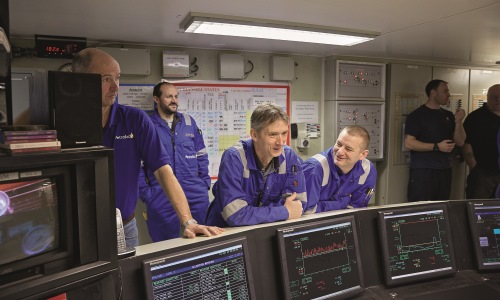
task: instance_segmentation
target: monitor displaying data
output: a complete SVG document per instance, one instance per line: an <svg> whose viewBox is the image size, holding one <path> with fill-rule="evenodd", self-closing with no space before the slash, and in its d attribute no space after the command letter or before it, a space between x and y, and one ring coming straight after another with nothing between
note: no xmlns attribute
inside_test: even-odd
<svg viewBox="0 0 500 300"><path fill-rule="evenodd" d="M353 216L339 218L278 229L277 234L282 271L285 299L336 299L345 298L362 292L364 288L362 278L361 264L355 223Z"/></svg>
<svg viewBox="0 0 500 300"><path fill-rule="evenodd" d="M187 300L202 299L255 299L255 295L246 241L244 238L238 238L189 251L184 251L180 253L159 257L143 262L143 272L145 280L147 300L183 299Z"/></svg>
<svg viewBox="0 0 500 300"><path fill-rule="evenodd" d="M408 207L379 211L379 225L386 283L388 285L414 282L425 279L433 278L456 272L456 265L446 205L442 204L434 204L430 205L413 205Z"/></svg>
<svg viewBox="0 0 500 300"><path fill-rule="evenodd" d="M469 223L471 231L477 265L479 270L496 269L500 269L500 200L482 200L484 201L472 202L468 202L468 207Z"/></svg>

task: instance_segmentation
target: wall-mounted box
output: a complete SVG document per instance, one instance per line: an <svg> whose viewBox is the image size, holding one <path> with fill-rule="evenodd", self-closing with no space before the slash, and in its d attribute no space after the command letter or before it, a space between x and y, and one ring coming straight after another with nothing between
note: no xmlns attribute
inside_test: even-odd
<svg viewBox="0 0 500 300"><path fill-rule="evenodd" d="M290 81L294 79L294 73L295 63L293 59L289 57L279 56L272 56L270 59L270 79L276 81Z"/></svg>
<svg viewBox="0 0 500 300"><path fill-rule="evenodd" d="M336 91L335 100L372 100L376 101L385 100L385 95L386 65L382 63L356 62L352 61L342 61L340 60L336 62L336 74L335 85Z"/></svg>
<svg viewBox="0 0 500 300"><path fill-rule="evenodd" d="M221 53L219 55L219 64L218 73L219 79L234 79L238 80L240 79L244 79L244 58L243 54Z"/></svg>
<svg viewBox="0 0 500 300"><path fill-rule="evenodd" d="M190 73L189 66L190 68L189 55L186 53L166 51L166 49L163 53L163 77L178 78L184 78L189 77Z"/></svg>
<svg viewBox="0 0 500 300"><path fill-rule="evenodd" d="M99 49L113 56L120 65L121 73L123 75L150 75L150 49L121 48L101 47L96 47Z"/></svg>

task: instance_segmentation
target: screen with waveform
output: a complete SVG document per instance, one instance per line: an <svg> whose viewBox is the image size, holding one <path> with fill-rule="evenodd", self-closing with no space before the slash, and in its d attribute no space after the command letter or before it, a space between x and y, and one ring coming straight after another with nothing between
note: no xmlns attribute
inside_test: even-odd
<svg viewBox="0 0 500 300"><path fill-rule="evenodd" d="M477 265L479 270L500 269L500 200L482 200L484 201L471 202L467 202L468 208L469 223L473 240L474 247Z"/></svg>
<svg viewBox="0 0 500 300"><path fill-rule="evenodd" d="M361 265L356 228L353 215L333 219L278 229L277 235L286 299L316 299L345 298L362 292L364 288L361 269Z"/></svg>
<svg viewBox="0 0 500 300"><path fill-rule="evenodd" d="M200 299L255 299L255 295L246 239L238 238L187 251L155 258L143 262L143 271L146 287L146 299L151 300L161 299L165 300L169 299L178 300L183 299L187 300Z"/></svg>
<svg viewBox="0 0 500 300"><path fill-rule="evenodd" d="M455 259L449 223L446 204L433 204L431 205L414 205L397 209L379 211L379 225L385 273L386 284L391 285L403 283L409 283L455 273L456 269Z"/></svg>

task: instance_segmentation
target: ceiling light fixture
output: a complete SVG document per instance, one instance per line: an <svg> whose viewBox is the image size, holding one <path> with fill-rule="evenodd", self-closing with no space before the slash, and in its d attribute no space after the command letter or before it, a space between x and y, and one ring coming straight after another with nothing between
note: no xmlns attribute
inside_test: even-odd
<svg viewBox="0 0 500 300"><path fill-rule="evenodd" d="M364 31L314 25L259 19L235 17L220 15L197 13L192 12L181 22L180 29L187 33L194 33L246 37L303 42L335 45L350 46L369 41L381 34L377 32Z"/></svg>

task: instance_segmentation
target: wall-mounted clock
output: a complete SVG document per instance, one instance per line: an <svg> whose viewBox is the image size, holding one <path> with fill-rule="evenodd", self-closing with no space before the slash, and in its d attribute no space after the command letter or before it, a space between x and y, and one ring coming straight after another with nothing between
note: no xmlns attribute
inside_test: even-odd
<svg viewBox="0 0 500 300"><path fill-rule="evenodd" d="M59 67L58 71L60 71L71 72L72 70L72 63L66 63Z"/></svg>

